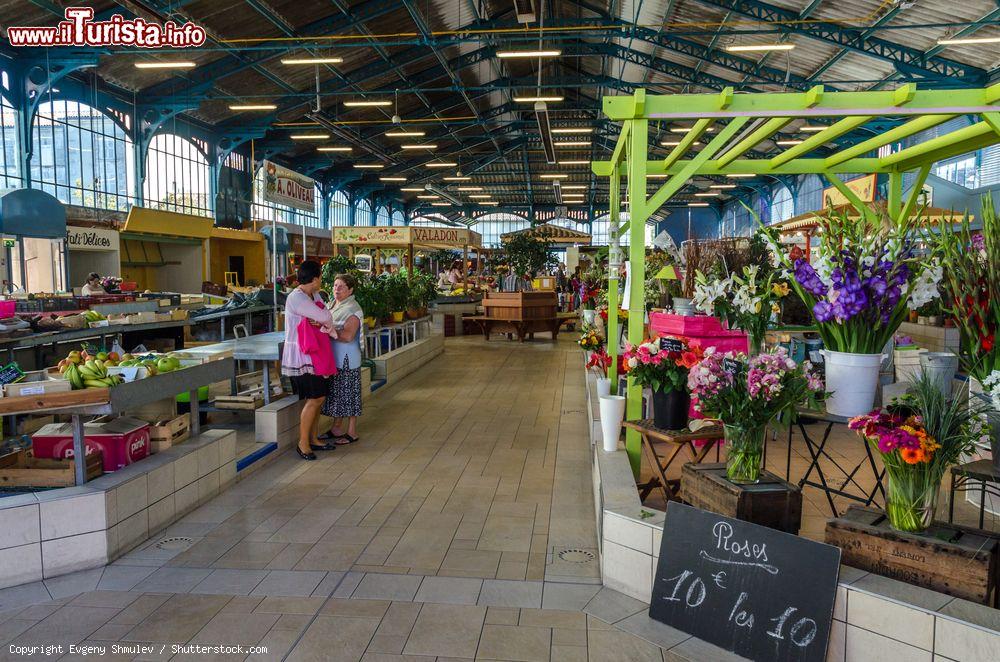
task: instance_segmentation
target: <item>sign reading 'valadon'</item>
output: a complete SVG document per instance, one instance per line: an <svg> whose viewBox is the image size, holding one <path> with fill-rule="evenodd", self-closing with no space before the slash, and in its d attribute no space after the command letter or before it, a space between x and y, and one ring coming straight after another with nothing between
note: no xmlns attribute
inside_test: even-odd
<svg viewBox="0 0 1000 662"><path fill-rule="evenodd" d="M820 662L825 661L839 572L840 549L736 519L729 518L671 501L668 505L649 613L650 617L752 660L775 662Z"/></svg>

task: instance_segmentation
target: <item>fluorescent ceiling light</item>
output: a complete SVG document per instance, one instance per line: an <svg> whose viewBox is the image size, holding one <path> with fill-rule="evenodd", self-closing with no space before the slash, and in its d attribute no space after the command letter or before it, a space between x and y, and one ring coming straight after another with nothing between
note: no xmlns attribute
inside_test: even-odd
<svg viewBox="0 0 1000 662"><path fill-rule="evenodd" d="M400 146L400 148L406 150L429 149L437 149L438 145L436 144L405 144Z"/></svg>
<svg viewBox="0 0 1000 662"><path fill-rule="evenodd" d="M460 186L455 190L460 191L482 191L483 189L482 187L474 186Z"/></svg>
<svg viewBox="0 0 1000 662"><path fill-rule="evenodd" d="M562 184L561 187L564 190L585 190L587 187L587 185L581 184Z"/></svg>
<svg viewBox="0 0 1000 662"><path fill-rule="evenodd" d="M647 173L646 178L649 179L665 179L670 176L666 173Z"/></svg>
<svg viewBox="0 0 1000 662"><path fill-rule="evenodd" d="M717 192L699 192L694 194L696 198L697 197L717 197L721 194Z"/></svg>
<svg viewBox="0 0 1000 662"><path fill-rule="evenodd" d="M451 203L447 202L433 202L432 201L431 206L441 207L446 206L451 206Z"/></svg>
<svg viewBox="0 0 1000 662"><path fill-rule="evenodd" d="M954 38L939 39L937 42L938 45L954 45L973 44L996 43L1000 43L1000 37L973 37L961 38L958 37Z"/></svg>
<svg viewBox="0 0 1000 662"><path fill-rule="evenodd" d="M425 135L425 131L392 131L384 133L386 137L421 137Z"/></svg>
<svg viewBox="0 0 1000 662"><path fill-rule="evenodd" d="M135 62L134 65L136 69L162 69L185 68L192 68L198 65L192 61L157 61L155 62Z"/></svg>
<svg viewBox="0 0 1000 662"><path fill-rule="evenodd" d="M560 148L575 147L579 147L590 146L591 142L588 140L579 140L577 141L572 141L558 142L554 143L555 147Z"/></svg>
<svg viewBox="0 0 1000 662"><path fill-rule="evenodd" d="M491 195L487 194L475 194L467 196L471 199L478 199L476 200L488 199L492 197Z"/></svg>
<svg viewBox="0 0 1000 662"><path fill-rule="evenodd" d="M494 201L482 201L477 204L488 206L498 206L500 202Z"/></svg>
<svg viewBox="0 0 1000 662"><path fill-rule="evenodd" d="M306 133L302 134L292 134L288 137L293 140L324 140L330 138L330 134L324 133Z"/></svg>
<svg viewBox="0 0 1000 662"><path fill-rule="evenodd" d="M307 58L283 58L280 60L282 64L289 65L306 65L329 64L335 64L342 63L343 59L339 57L309 57Z"/></svg>
<svg viewBox="0 0 1000 662"><path fill-rule="evenodd" d="M691 202L686 206L691 207L710 207L709 203L695 202Z"/></svg>
<svg viewBox="0 0 1000 662"><path fill-rule="evenodd" d="M471 181L472 178L468 176L459 176L448 176L441 178L445 181Z"/></svg>
<svg viewBox="0 0 1000 662"><path fill-rule="evenodd" d="M660 145L666 147L676 147L680 145L682 141L661 141ZM691 145L699 145L702 144L698 141L694 141Z"/></svg>
<svg viewBox="0 0 1000 662"><path fill-rule="evenodd" d="M454 162L431 162L424 165L429 168L439 168L456 167L458 163Z"/></svg>
<svg viewBox="0 0 1000 662"><path fill-rule="evenodd" d="M239 111L262 110L274 110L278 107L274 104L239 104L235 105L230 105L229 110Z"/></svg>
<svg viewBox="0 0 1000 662"><path fill-rule="evenodd" d="M557 128L552 128L550 133L557 134L588 134L594 131L593 127L559 127Z"/></svg>
<svg viewBox="0 0 1000 662"><path fill-rule="evenodd" d="M825 130L830 127L824 126L818 126L806 125L799 128L798 130L802 132L817 133Z"/></svg>
<svg viewBox="0 0 1000 662"><path fill-rule="evenodd" d="M378 180L385 182L404 182L408 179L406 177L396 176L380 176Z"/></svg>
<svg viewBox="0 0 1000 662"><path fill-rule="evenodd" d="M402 187L400 190L404 192L421 192L425 190L424 188L420 187Z"/></svg>
<svg viewBox="0 0 1000 662"><path fill-rule="evenodd" d="M708 188L713 189L728 190L737 188L737 185L733 184L713 184Z"/></svg>
<svg viewBox="0 0 1000 662"><path fill-rule="evenodd" d="M802 144L803 140L793 139L787 140L777 140L775 145L782 146L792 146Z"/></svg>
<svg viewBox="0 0 1000 662"><path fill-rule="evenodd" d="M385 167L385 164L365 163L356 163L352 166L357 169L380 169Z"/></svg>
<svg viewBox="0 0 1000 662"><path fill-rule="evenodd" d="M520 103L552 102L560 102L564 100L564 96L534 96L522 97L514 96L513 101Z"/></svg>
<svg viewBox="0 0 1000 662"><path fill-rule="evenodd" d="M389 100L360 100L356 101L346 101L342 103L346 107L371 107L390 106L393 102Z"/></svg>
<svg viewBox="0 0 1000 662"><path fill-rule="evenodd" d="M572 160L570 161L559 161L558 164L561 165L589 165L591 161L585 160Z"/></svg>
<svg viewBox="0 0 1000 662"><path fill-rule="evenodd" d="M428 194L424 195L418 195L417 198L420 199L425 199L430 200L439 199L440 196L436 195L433 195Z"/></svg>
<svg viewBox="0 0 1000 662"><path fill-rule="evenodd" d="M545 174L541 174L540 177L542 179L565 179L570 176L567 174L562 174L549 173Z"/></svg>
<svg viewBox="0 0 1000 662"><path fill-rule="evenodd" d="M752 178L756 176L755 174L743 173L734 173L730 174L726 174L725 176L731 178Z"/></svg>
<svg viewBox="0 0 1000 662"><path fill-rule="evenodd" d="M760 44L756 45L736 45L728 46L724 49L728 52L750 52L773 51L788 51L795 48L795 44Z"/></svg>
<svg viewBox="0 0 1000 662"><path fill-rule="evenodd" d="M322 147L317 147L317 151L324 152L351 152L354 148L350 146L324 146Z"/></svg>
<svg viewBox="0 0 1000 662"><path fill-rule="evenodd" d="M497 51L496 57L501 58L528 58L551 57L557 57L561 55L562 51L553 49L551 50L524 50L502 51Z"/></svg>

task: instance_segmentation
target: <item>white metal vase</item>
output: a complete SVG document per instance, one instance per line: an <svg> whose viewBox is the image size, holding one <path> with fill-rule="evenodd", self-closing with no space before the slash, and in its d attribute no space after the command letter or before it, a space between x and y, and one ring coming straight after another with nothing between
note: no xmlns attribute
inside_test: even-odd
<svg viewBox="0 0 1000 662"><path fill-rule="evenodd" d="M596 384L597 392L599 397L607 396L611 394L611 380L606 377L600 377L596 379Z"/></svg>
<svg viewBox="0 0 1000 662"><path fill-rule="evenodd" d="M869 413L873 409L881 364L885 357L881 354L860 354L822 350L826 374L826 389L832 393L826 399L826 412L836 416L851 417Z"/></svg>

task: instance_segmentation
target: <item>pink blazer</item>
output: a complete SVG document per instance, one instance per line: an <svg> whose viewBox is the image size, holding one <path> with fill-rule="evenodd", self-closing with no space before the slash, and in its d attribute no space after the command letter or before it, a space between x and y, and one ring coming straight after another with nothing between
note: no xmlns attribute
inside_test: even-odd
<svg viewBox="0 0 1000 662"><path fill-rule="evenodd" d="M337 374L336 362L330 337L319 328L312 325L308 319L302 318L299 323L297 329L298 344L301 351L308 355L311 360L314 374L321 376L331 376ZM317 307L324 308L321 302L316 302Z"/></svg>

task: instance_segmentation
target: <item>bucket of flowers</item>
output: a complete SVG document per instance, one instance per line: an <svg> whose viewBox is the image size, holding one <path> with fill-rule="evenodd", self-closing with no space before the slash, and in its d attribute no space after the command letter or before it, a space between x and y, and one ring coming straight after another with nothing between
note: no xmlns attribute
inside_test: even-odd
<svg viewBox="0 0 1000 662"><path fill-rule="evenodd" d="M687 428L690 400L687 384L689 370L703 358L704 353L699 344L685 339L673 337L648 341L636 346L626 343L623 355L628 376L634 379L636 383L651 388L654 422L655 427L666 430L678 430Z"/></svg>
<svg viewBox="0 0 1000 662"><path fill-rule="evenodd" d="M761 231L781 263L792 272L791 286L811 311L824 344L826 384L831 393L826 402L827 411L835 415L851 417L871 411L884 350L910 309L917 308L939 297L937 286L942 276L941 266L933 260L926 260L916 253L916 217L894 222L877 209L862 208L855 214L828 212L819 218L821 244L814 250L815 266L803 257L793 260L780 245L776 228L762 227Z"/></svg>
<svg viewBox="0 0 1000 662"><path fill-rule="evenodd" d="M595 374L598 397L610 395L610 379L608 376L608 370L612 363L612 358L602 345L592 352L586 366L586 368Z"/></svg>
<svg viewBox="0 0 1000 662"><path fill-rule="evenodd" d="M598 333L597 329L591 326L585 326L578 341L578 345L586 351L591 352L604 346L604 338Z"/></svg>
<svg viewBox="0 0 1000 662"><path fill-rule="evenodd" d="M726 321L729 327L742 330L747 334L751 356L762 350L765 336L772 318L781 312L780 301L790 293L789 285L781 280L776 272L767 268L763 274L760 265L752 264L744 267L742 273L723 278L697 271L694 292L694 303L697 309Z"/></svg>
<svg viewBox="0 0 1000 662"><path fill-rule="evenodd" d="M881 458L887 475L885 511L891 526L899 531L918 533L927 529L933 520L944 472L964 455L972 452L977 442L990 433L985 416L989 410L985 404L975 402L969 407L966 400L958 398L947 400L931 376L920 374L907 395L896 404L851 419L848 426L859 433Z"/></svg>
<svg viewBox="0 0 1000 662"><path fill-rule="evenodd" d="M721 353L709 348L702 360L689 371L688 384L691 394L696 400L695 409L708 417L722 420L727 454L726 466L727 478L733 483L757 483L761 474L765 430L769 424L791 425L796 416L797 408L803 406L817 410L824 395L824 383L807 361L797 365L782 346L772 351L748 358L745 354L732 352Z"/></svg>

